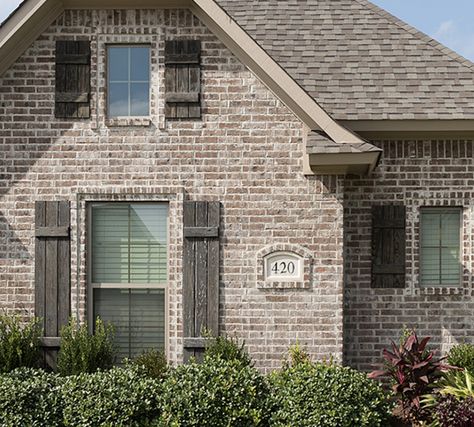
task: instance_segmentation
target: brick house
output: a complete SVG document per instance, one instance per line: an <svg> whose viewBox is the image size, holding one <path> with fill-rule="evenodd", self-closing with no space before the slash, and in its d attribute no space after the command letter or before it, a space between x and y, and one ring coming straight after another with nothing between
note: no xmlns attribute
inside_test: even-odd
<svg viewBox="0 0 474 427"><path fill-rule="evenodd" d="M44 318L44 345L54 354L59 330L71 315L90 322L97 316L115 322L120 356L133 356L150 347L163 348L176 364L203 350L202 330L230 334L246 341L250 353L263 370L278 367L288 347L298 341L317 358L332 356L358 368L368 370L390 338L396 338L404 325L415 326L444 351L458 341L474 341L474 304L471 271L474 265L474 214L473 209L474 65L365 0L174 0L27 0L0 26L0 310Z"/></svg>

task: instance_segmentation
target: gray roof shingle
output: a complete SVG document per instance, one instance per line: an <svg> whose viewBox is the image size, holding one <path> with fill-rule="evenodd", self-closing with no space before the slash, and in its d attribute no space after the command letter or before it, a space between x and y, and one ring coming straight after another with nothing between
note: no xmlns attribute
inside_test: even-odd
<svg viewBox="0 0 474 427"><path fill-rule="evenodd" d="M217 0L220 5L335 119L344 120L456 119L474 119L474 64L366 0Z"/></svg>
<svg viewBox="0 0 474 427"><path fill-rule="evenodd" d="M377 152L381 152L383 150L367 142L357 143L336 143L325 134L323 132L313 131L308 136L306 144L306 152L309 154L347 154L354 153Z"/></svg>

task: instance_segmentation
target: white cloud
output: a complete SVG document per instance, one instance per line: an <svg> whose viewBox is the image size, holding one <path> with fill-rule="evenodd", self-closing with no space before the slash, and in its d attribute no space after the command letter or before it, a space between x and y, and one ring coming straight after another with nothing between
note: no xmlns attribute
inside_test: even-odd
<svg viewBox="0 0 474 427"><path fill-rule="evenodd" d="M453 20L449 20L441 23L434 35L434 37L438 39L442 37L451 33L456 30L455 24Z"/></svg>
<svg viewBox="0 0 474 427"><path fill-rule="evenodd" d="M446 46L474 62L474 31L470 30L466 31L466 29L461 27L453 20L448 20L441 23L436 31L432 36Z"/></svg>

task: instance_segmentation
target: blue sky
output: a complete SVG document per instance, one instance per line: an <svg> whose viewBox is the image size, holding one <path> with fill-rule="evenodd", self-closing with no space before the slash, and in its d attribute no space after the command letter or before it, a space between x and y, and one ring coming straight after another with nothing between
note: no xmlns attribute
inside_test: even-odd
<svg viewBox="0 0 474 427"><path fill-rule="evenodd" d="M451 48L466 57L474 61L474 0L372 0L373 2ZM20 3L20 0L0 0L0 22Z"/></svg>

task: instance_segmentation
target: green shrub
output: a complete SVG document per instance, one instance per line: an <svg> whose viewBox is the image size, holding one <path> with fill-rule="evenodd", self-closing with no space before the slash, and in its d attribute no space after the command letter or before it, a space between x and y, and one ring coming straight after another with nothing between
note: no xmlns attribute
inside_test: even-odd
<svg viewBox="0 0 474 427"><path fill-rule="evenodd" d="M40 354L40 339L42 332L40 321L37 319L33 319L23 325L19 318L15 316L0 315L0 372L8 372L20 367L37 367L39 362Z"/></svg>
<svg viewBox="0 0 474 427"><path fill-rule="evenodd" d="M62 416L61 379L57 375L29 368L21 368L11 372L11 373L0 376L0 425L6 427L28 426L35 427L40 426L53 427L62 425Z"/></svg>
<svg viewBox="0 0 474 427"><path fill-rule="evenodd" d="M95 334L89 335L87 323L79 326L75 320L71 319L68 325L64 326L61 330L61 347L58 355L57 368L58 372L63 376L94 372L100 369L110 369L113 365L114 361L113 328L110 324L106 325L98 318L95 324Z"/></svg>
<svg viewBox="0 0 474 427"><path fill-rule="evenodd" d="M69 426L79 427L94 426L143 426L158 416L158 406L159 382L145 376L139 369L130 367L126 368L116 368L106 371L101 371L91 374L82 374L65 378L63 389L64 411L64 425Z"/></svg>
<svg viewBox="0 0 474 427"><path fill-rule="evenodd" d="M448 363L453 366L463 368L474 374L474 345L470 344L461 344L453 347L450 351L448 355Z"/></svg>
<svg viewBox="0 0 474 427"><path fill-rule="evenodd" d="M163 351L154 350L150 350L143 353L134 360L133 364L141 368L145 374L149 377L159 379L164 377L168 371L168 365L166 357Z"/></svg>
<svg viewBox="0 0 474 427"><path fill-rule="evenodd" d="M247 366L252 366L253 363L245 348L245 342L239 345L236 339L224 336L217 337L207 337L205 355L210 358L220 358L227 361L237 360Z"/></svg>
<svg viewBox="0 0 474 427"><path fill-rule="evenodd" d="M243 427L266 426L268 417L267 401L268 389L264 378L256 369L237 360L225 360L219 357L211 357L207 356L202 364L192 363L188 365L179 366L165 379L161 398L162 406L162 416L157 425L161 427L185 427L192 426L227 427L234 426Z"/></svg>
<svg viewBox="0 0 474 427"><path fill-rule="evenodd" d="M269 379L274 410L271 417L270 425L276 427L287 427L291 426L306 427L350 427L354 426L363 427L387 426L391 406L380 385L368 378L366 374L354 370L350 368L324 363L314 363L303 357L299 357L295 362L284 365L283 369L270 374Z"/></svg>

